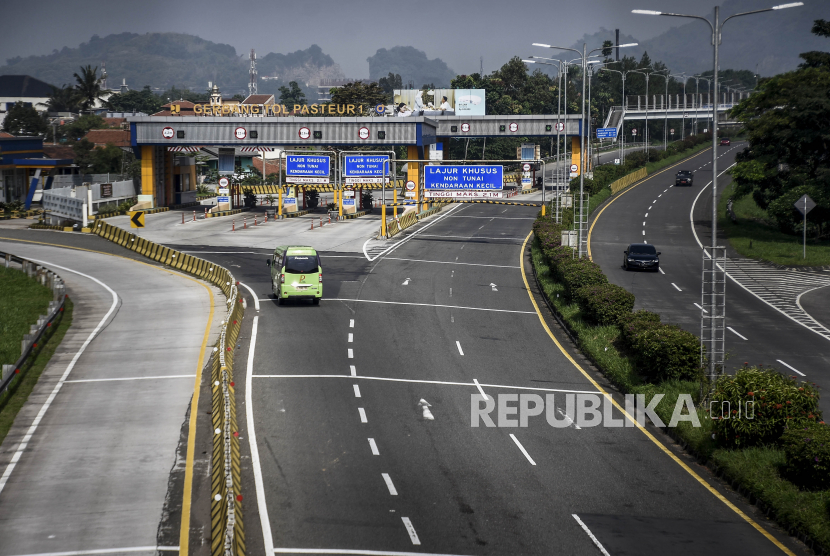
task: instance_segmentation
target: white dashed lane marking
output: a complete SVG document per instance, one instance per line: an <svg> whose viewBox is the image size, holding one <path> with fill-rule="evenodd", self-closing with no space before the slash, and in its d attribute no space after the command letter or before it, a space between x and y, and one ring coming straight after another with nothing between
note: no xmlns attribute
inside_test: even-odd
<svg viewBox="0 0 830 556"><path fill-rule="evenodd" d="M731 327L728 327L726 328L739 337L744 340L748 340L749 339L745 337L739 333Z"/></svg>
<svg viewBox="0 0 830 556"><path fill-rule="evenodd" d="M389 491L390 495L395 496L399 495L390 477L387 473L382 473L383 478Z"/></svg>
<svg viewBox="0 0 830 556"><path fill-rule="evenodd" d="M368 443L369 441L371 451L373 455L379 455L379 451L376 444L375 440L372 438L368 438Z"/></svg>
<svg viewBox="0 0 830 556"><path fill-rule="evenodd" d="M368 423L365 410L364 408L360 407L358 409L360 417L361 423Z"/></svg>
<svg viewBox="0 0 830 556"><path fill-rule="evenodd" d="M682 289L678 287L675 283L672 283L672 285L678 292L682 292Z"/></svg>
<svg viewBox="0 0 830 556"><path fill-rule="evenodd" d="M778 359L777 361L788 368L801 376L806 376L806 375L793 367L782 360Z"/></svg>

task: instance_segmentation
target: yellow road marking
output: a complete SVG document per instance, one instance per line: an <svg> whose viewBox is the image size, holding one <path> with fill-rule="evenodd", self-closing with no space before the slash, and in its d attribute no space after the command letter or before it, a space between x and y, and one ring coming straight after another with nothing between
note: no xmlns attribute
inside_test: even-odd
<svg viewBox="0 0 830 556"><path fill-rule="evenodd" d="M635 418L631 415L578 364L563 347L553 334L547 325L530 289L524 270L524 253L528 242L533 234L532 230L524 241L520 255L520 264L523 281L533 306L544 329L560 351L601 393L609 398L614 406L650 440L676 463L729 508L763 535L776 546L789 556L796 556L792 552L762 527L728 500L652 435L648 430L638 425Z"/></svg>
<svg viewBox="0 0 830 556"><path fill-rule="evenodd" d="M628 187L621 193L614 198L600 210L589 228L587 239L587 246L588 258L592 261L591 244L591 235L595 225L604 211L619 198L623 195L649 180L650 178L655 177L679 165L684 163L693 158L710 150L712 147L707 148L683 160L656 173L646 177L638 183Z"/></svg>
<svg viewBox="0 0 830 556"><path fill-rule="evenodd" d="M186 456L186 462L180 533L179 554L186 556L189 550L189 533L192 493L193 471L193 462L195 454L195 441L201 378L204 359L204 355L209 337L215 306L213 293L209 287L200 281L181 273L124 256L90 249L38 241L4 237L0 236L0 240L5 240L37 244L79 250L121 258L191 280L205 288L208 293L210 301L210 309L197 364L194 392L191 403Z"/></svg>

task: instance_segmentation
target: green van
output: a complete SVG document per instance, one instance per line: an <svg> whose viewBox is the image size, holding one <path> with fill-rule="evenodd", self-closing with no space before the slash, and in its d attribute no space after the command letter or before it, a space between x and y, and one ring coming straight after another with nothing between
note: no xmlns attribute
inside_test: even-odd
<svg viewBox="0 0 830 556"><path fill-rule="evenodd" d="M319 304L322 294L322 271L320 259L315 249L304 246L280 246L275 249L272 259L268 259L267 263L271 269L272 290L277 300L278 304L282 305L284 300L289 298L310 298L315 305Z"/></svg>

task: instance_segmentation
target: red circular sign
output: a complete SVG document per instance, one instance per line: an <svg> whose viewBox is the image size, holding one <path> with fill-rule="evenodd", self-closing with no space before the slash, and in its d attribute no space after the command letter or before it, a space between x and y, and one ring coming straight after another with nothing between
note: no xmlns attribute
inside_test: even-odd
<svg viewBox="0 0 830 556"><path fill-rule="evenodd" d="M531 169L531 165L527 163L523 164L523 171L525 172L529 172Z"/></svg>
<svg viewBox="0 0 830 556"><path fill-rule="evenodd" d="M405 186L408 191L413 191L416 187L416 186L415 182L410 180L406 182Z"/></svg>
<svg viewBox="0 0 830 556"><path fill-rule="evenodd" d="M298 134L301 139L309 139L311 136L311 132L309 128L303 127L301 129L300 127Z"/></svg>
<svg viewBox="0 0 830 556"><path fill-rule="evenodd" d="M461 126L461 131L464 132L469 132L470 130L470 124L468 123L462 123Z"/></svg>
<svg viewBox="0 0 830 556"><path fill-rule="evenodd" d="M517 132L519 127L517 123L513 122L509 124L509 130L512 132Z"/></svg>
<svg viewBox="0 0 830 556"><path fill-rule="evenodd" d="M164 127L162 131L162 136L167 139L171 139L175 136L175 132L173 128L171 127Z"/></svg>
<svg viewBox="0 0 830 556"><path fill-rule="evenodd" d="M237 129L236 127L234 134L236 138L241 140L246 138L247 136L247 130L243 127L238 127Z"/></svg>
<svg viewBox="0 0 830 556"><path fill-rule="evenodd" d="M224 177L223 177L219 179L219 183L220 187L226 188L229 186L229 182L228 178Z"/></svg>
<svg viewBox="0 0 830 556"><path fill-rule="evenodd" d="M365 140L365 139L369 139L370 135L370 130L366 127L361 127L359 130L358 134L359 138Z"/></svg>

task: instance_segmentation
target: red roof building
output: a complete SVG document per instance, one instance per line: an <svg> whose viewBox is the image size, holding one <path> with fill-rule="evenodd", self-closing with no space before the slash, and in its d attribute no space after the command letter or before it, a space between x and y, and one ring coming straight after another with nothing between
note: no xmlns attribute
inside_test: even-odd
<svg viewBox="0 0 830 556"><path fill-rule="evenodd" d="M195 104L189 101L181 100L177 101L173 101L162 106L162 111L152 114L152 116L191 116L195 115L194 108Z"/></svg>
<svg viewBox="0 0 830 556"><path fill-rule="evenodd" d="M86 134L85 138L91 142L97 147L104 147L109 144L112 144L119 147L131 147L131 141L130 132L125 130L103 129L93 129Z"/></svg>
<svg viewBox="0 0 830 556"><path fill-rule="evenodd" d="M268 160L264 160L259 157L254 157L252 160L253 167L264 177L266 177L272 174L278 174L280 171L280 164L278 161L274 162Z"/></svg>

